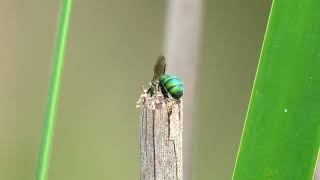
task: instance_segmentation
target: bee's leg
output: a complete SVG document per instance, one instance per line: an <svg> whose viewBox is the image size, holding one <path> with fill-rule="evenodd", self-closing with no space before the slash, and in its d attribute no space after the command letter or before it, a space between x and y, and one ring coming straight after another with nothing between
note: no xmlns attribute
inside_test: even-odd
<svg viewBox="0 0 320 180"><path fill-rule="evenodd" d="M167 91L160 82L160 89L162 93L165 98L170 98L168 96L168 92Z"/></svg>
<svg viewBox="0 0 320 180"><path fill-rule="evenodd" d="M148 91L147 89L147 94L150 94L152 90L151 91L151 87L149 87Z"/></svg>
<svg viewBox="0 0 320 180"><path fill-rule="evenodd" d="M154 95L156 91L155 90L155 86L153 81L151 81L150 84L150 86L147 92L148 95L149 93L151 97L152 96Z"/></svg>

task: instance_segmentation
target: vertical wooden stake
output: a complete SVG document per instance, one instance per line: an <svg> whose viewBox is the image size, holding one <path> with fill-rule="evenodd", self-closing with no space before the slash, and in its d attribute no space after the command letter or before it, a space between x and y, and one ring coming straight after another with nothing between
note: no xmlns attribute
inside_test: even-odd
<svg viewBox="0 0 320 180"><path fill-rule="evenodd" d="M154 97L150 97L144 93L141 97L138 103L138 107L140 107L140 149L141 167L140 180L183 180L182 165L182 124L183 124L182 120L183 110L182 101L168 100L164 99L163 95L159 94Z"/></svg>

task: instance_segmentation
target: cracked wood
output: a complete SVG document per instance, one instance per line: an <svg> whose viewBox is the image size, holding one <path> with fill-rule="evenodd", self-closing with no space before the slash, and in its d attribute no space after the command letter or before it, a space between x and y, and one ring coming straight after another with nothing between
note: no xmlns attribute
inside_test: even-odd
<svg viewBox="0 0 320 180"><path fill-rule="evenodd" d="M157 96L151 98L146 95L142 95L139 102L140 110L140 151L141 165L140 180L182 180L182 116L183 112L182 101L178 102L171 100L169 101L163 98L163 96L158 94Z"/></svg>

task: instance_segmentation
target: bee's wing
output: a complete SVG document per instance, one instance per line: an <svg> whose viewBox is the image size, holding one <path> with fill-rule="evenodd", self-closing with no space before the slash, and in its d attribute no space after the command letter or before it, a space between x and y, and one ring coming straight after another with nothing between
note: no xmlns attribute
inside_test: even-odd
<svg viewBox="0 0 320 180"><path fill-rule="evenodd" d="M162 74L163 75L165 73L166 65L165 61L165 57L163 56L159 56L157 59L156 63L154 67L154 75L153 80L158 80Z"/></svg>

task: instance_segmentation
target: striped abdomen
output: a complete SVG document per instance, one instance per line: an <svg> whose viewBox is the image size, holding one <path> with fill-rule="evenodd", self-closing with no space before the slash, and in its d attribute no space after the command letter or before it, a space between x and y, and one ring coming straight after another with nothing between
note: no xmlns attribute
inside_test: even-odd
<svg viewBox="0 0 320 180"><path fill-rule="evenodd" d="M178 76L172 75L162 75L160 78L160 83L161 89L164 95L167 96L168 92L173 98L178 100L183 95L184 91L184 87L182 81Z"/></svg>

